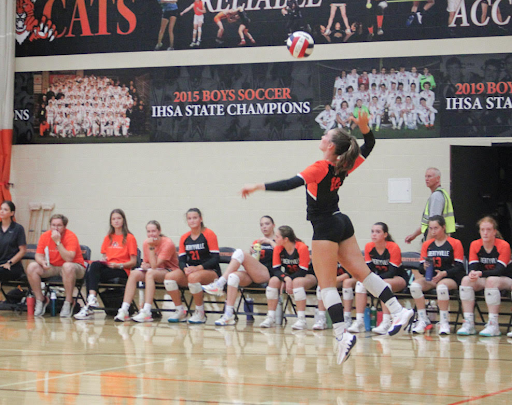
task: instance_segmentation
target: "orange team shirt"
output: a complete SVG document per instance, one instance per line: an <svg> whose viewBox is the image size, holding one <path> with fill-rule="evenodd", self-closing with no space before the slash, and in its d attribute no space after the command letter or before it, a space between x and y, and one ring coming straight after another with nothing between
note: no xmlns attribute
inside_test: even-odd
<svg viewBox="0 0 512 405"><path fill-rule="evenodd" d="M204 8L202 0L196 0L194 3L194 13L199 16L203 15L202 10L203 12Z"/></svg>
<svg viewBox="0 0 512 405"><path fill-rule="evenodd" d="M285 269L285 273L289 275L299 271L299 268L306 271L308 270L310 260L310 256L308 247L302 242L296 242L294 251L290 256L286 251L283 246L276 246L273 253L273 269L280 269L282 265ZM283 263L283 258L286 259L286 263Z"/></svg>
<svg viewBox="0 0 512 405"><path fill-rule="evenodd" d="M44 249L48 246L49 250L50 265L58 267L62 266L66 262L61 256L57 248L56 244L51 237L52 230L48 230L41 235L37 246L36 253L39 254L45 255ZM77 237L74 233L67 229L66 229L63 235L61 235L61 242L66 250L76 252L72 262L85 266L79 242Z"/></svg>
<svg viewBox="0 0 512 405"><path fill-rule="evenodd" d="M510 262L511 258L511 249L509 244L504 240L496 238L493 249L490 253L487 253L483 247L483 241L480 239L473 241L470 246L469 257L469 270L493 270L499 262L506 268Z"/></svg>
<svg viewBox="0 0 512 405"><path fill-rule="evenodd" d="M133 234L129 233L126 237L126 241L123 245L123 235L118 235L114 234L106 236L101 247L101 254L105 255L109 263L125 263L130 261L132 256L137 256L137 243ZM129 275L130 269L124 268L125 272ZM112 236L112 241L110 240L110 236Z"/></svg>
<svg viewBox="0 0 512 405"><path fill-rule="evenodd" d="M176 247L172 240L168 237L162 236L159 245L155 247L155 252L157 260L164 260L162 267L166 269L173 270L179 269L178 255L177 254ZM150 249L149 251L148 238L143 243L143 260L145 263L149 263Z"/></svg>

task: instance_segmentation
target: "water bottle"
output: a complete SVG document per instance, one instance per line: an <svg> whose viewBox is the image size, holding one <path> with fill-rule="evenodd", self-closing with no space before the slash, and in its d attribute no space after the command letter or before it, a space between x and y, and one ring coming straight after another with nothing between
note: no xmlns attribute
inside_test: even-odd
<svg viewBox="0 0 512 405"><path fill-rule="evenodd" d="M27 312L27 313L29 317L33 317L34 316L35 304L35 297L31 294L26 298Z"/></svg>
<svg viewBox="0 0 512 405"><path fill-rule="evenodd" d="M437 316L438 308L435 300L431 300L429 303L429 305L427 307L427 315L431 323L435 323L437 320Z"/></svg>
<svg viewBox="0 0 512 405"><path fill-rule="evenodd" d="M375 306L372 306L370 310L370 324L371 328L373 328L377 326L377 311Z"/></svg>
<svg viewBox="0 0 512 405"><path fill-rule="evenodd" d="M139 306L141 309L144 305L145 301L144 295L145 283L141 281L138 282L139 296Z"/></svg>
<svg viewBox="0 0 512 405"><path fill-rule="evenodd" d="M254 320L253 312L254 308L254 300L247 295L244 304L244 312L246 312L247 323L248 322L253 322ZM276 314L277 316L277 312L276 310Z"/></svg>
<svg viewBox="0 0 512 405"><path fill-rule="evenodd" d="M282 325L283 319L283 302L281 296L279 296L278 304L276 310L276 325Z"/></svg>
<svg viewBox="0 0 512 405"><path fill-rule="evenodd" d="M56 316L57 308L57 297L55 291L51 291L50 297L51 311L51 315L52 317Z"/></svg>
<svg viewBox="0 0 512 405"><path fill-rule="evenodd" d="M260 259L261 250L262 248L260 243L255 243L252 247L252 248L254 251L254 253L252 255L255 259L259 261Z"/></svg>
<svg viewBox="0 0 512 405"><path fill-rule="evenodd" d="M425 261L425 265L427 265L425 274L425 278L427 281L431 281L434 275L434 266L432 261Z"/></svg>
<svg viewBox="0 0 512 405"><path fill-rule="evenodd" d="M364 311L364 318L365 330L367 331L371 331L371 311L369 306L366 306L365 310Z"/></svg>

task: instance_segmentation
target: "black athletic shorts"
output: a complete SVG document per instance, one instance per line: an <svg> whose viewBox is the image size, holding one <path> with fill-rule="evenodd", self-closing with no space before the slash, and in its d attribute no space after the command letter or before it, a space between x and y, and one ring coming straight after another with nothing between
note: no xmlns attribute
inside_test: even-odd
<svg viewBox="0 0 512 405"><path fill-rule="evenodd" d="M170 19L170 17L179 17L179 9L174 9L176 10L172 10L164 11L162 17L164 19Z"/></svg>
<svg viewBox="0 0 512 405"><path fill-rule="evenodd" d="M330 216L321 216L311 220L314 232L312 240L327 240L338 243L350 238L354 235L354 228L348 216L338 211Z"/></svg>

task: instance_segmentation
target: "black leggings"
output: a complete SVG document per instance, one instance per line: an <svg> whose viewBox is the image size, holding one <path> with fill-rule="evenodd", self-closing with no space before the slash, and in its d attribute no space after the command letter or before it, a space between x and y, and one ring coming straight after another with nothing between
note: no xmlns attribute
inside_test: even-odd
<svg viewBox="0 0 512 405"><path fill-rule="evenodd" d="M111 268L104 264L98 261L94 261L90 266L85 276L86 284L88 293L90 290L97 291L98 289L98 285L102 282L107 282L110 280L117 278L122 279L126 279L128 278L127 274L124 269L115 269Z"/></svg>

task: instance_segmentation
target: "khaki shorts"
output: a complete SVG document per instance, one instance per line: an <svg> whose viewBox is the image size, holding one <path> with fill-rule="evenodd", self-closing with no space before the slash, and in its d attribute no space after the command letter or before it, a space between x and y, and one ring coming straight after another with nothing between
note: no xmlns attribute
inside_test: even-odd
<svg viewBox="0 0 512 405"><path fill-rule="evenodd" d="M50 269L46 270L44 270L44 272L41 278L43 279L58 276L62 276L62 266L50 266ZM77 263L69 263L74 266L75 270L75 274L77 279L81 279L84 277L86 269L81 265Z"/></svg>

